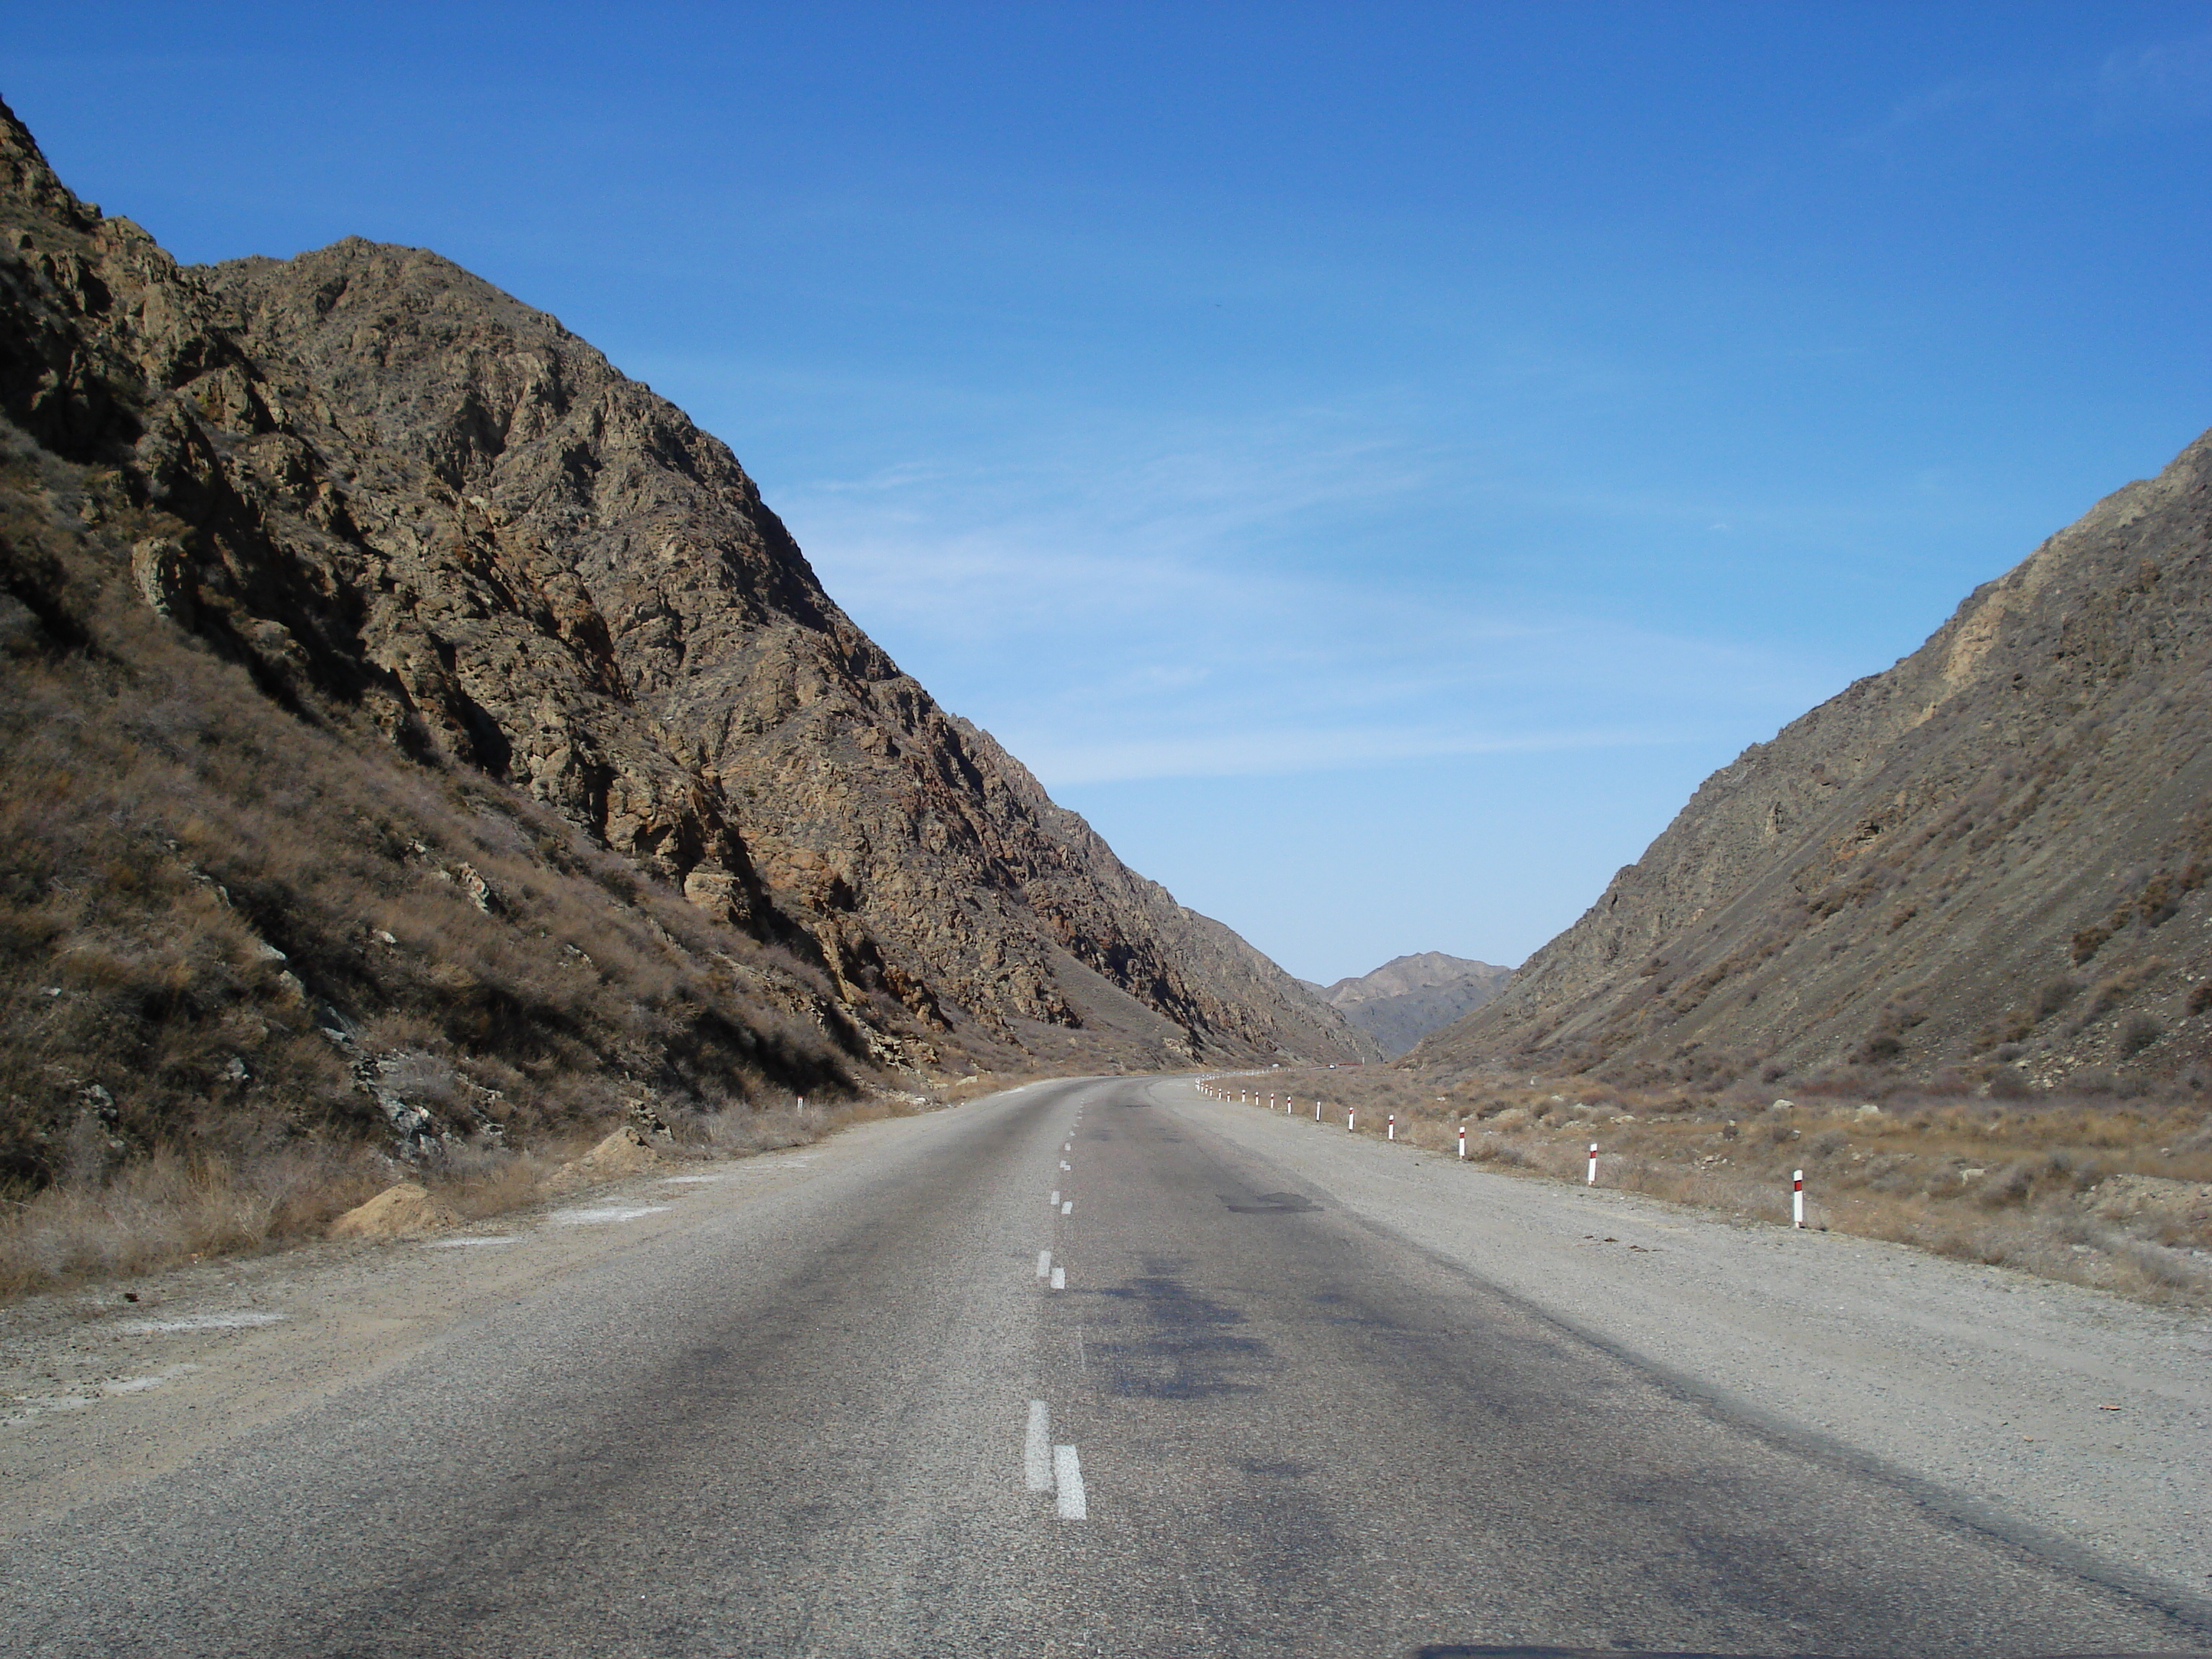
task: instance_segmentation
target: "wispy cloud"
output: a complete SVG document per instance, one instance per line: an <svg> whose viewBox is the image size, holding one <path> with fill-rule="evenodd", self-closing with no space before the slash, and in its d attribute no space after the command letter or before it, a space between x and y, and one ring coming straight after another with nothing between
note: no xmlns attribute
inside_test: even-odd
<svg viewBox="0 0 2212 1659"><path fill-rule="evenodd" d="M2097 117L2102 125L2161 127L2190 124L2212 117L2212 33L2208 34L2112 54L2103 64L2095 79L2094 91Z"/></svg>
<svg viewBox="0 0 2212 1659"><path fill-rule="evenodd" d="M1973 143L2009 138L2082 137L2101 131L2172 128L2212 118L2212 33L2113 52L2097 64L2084 64L2071 73L2017 74L1956 77L1913 90L1850 137L1852 146L1893 155L1938 139Z"/></svg>
<svg viewBox="0 0 2212 1659"><path fill-rule="evenodd" d="M922 461L785 490L783 507L833 594L948 703L990 728L1053 787L1141 779L1330 771L1431 757L1644 746L1705 738L1751 706L1785 715L1822 690L1820 665L1591 615L1571 604L1500 605L1468 583L1393 576L1391 548L1310 568L1277 553L1322 525L1349 539L1401 493L1421 489L1428 464L1378 436L1346 430L1339 416L1315 411L1254 428L1187 429L1167 439L1088 433L1082 462L1054 447L983 477Z"/></svg>

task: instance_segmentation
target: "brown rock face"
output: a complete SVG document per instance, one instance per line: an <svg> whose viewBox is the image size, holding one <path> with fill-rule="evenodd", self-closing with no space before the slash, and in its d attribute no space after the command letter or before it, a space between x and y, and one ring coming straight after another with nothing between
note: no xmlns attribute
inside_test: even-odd
<svg viewBox="0 0 2212 1659"><path fill-rule="evenodd" d="M1822 705L1708 779L1674 822L1577 923L1536 953L1496 1000L1415 1049L1408 1062L1462 1066L1489 1060L1595 1069L1618 1079L1781 1077L1827 1066L1939 1070L2005 1087L2089 1073L2201 1073L2212 1022L2212 434L2149 481L2128 485L1970 599L1920 651Z"/></svg>
<svg viewBox="0 0 2212 1659"><path fill-rule="evenodd" d="M151 525L118 572L146 608L250 672L264 695L314 728L502 783L549 808L708 915L822 975L879 1060L925 1060L945 1047L1146 1066L1206 1059L1364 1057L1372 1048L1257 952L1133 873L984 733L946 714L837 609L727 448L560 325L431 253L350 240L299 258L182 270L134 226L83 208L53 179L27 133L0 110L0 411L53 458L119 474Z"/></svg>

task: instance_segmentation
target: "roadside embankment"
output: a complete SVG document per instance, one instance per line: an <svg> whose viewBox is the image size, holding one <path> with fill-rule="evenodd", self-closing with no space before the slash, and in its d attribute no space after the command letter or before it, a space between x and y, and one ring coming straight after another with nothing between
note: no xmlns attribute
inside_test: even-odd
<svg viewBox="0 0 2212 1659"><path fill-rule="evenodd" d="M1522 1175L1583 1182L1591 1146L1598 1147L1600 1184L1711 1209L1735 1218L1789 1224L1794 1176L1803 1173L1808 1226L1917 1246L1954 1259L2005 1267L2160 1304L2212 1309L2212 1114L2202 1099L2043 1095L2017 1099L1893 1090L1878 1102L1858 1091L1624 1091L1586 1079L1488 1075L1438 1080L1392 1066L1288 1069L1221 1075L1216 1086L1268 1099L1294 1098L1307 1118L1316 1103L1340 1127L1355 1113L1358 1133L1453 1152L1463 1128L1468 1161Z"/></svg>

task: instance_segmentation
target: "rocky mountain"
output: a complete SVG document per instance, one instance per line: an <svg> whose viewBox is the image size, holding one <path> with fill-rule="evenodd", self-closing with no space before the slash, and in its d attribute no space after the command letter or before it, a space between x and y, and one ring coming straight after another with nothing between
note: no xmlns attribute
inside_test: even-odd
<svg viewBox="0 0 2212 1659"><path fill-rule="evenodd" d="M2002 1092L2063 1080L2081 1087L2172 1073L2205 1084L2212 1001L2212 434L2152 479L2127 485L1969 599L1923 647L1887 672L1860 681L1707 779L1677 818L1576 924L1535 954L1499 997L1419 1046L1408 1062L1461 1068L1493 1061L1593 1071L1618 1080L1785 1079L1851 1067L1953 1077Z"/></svg>
<svg viewBox="0 0 2212 1659"><path fill-rule="evenodd" d="M0 358L9 769L49 780L53 811L16 817L10 982L47 1006L15 1032L11 1114L27 1123L97 1097L132 1122L133 1066L191 1030L192 1066L262 1076L257 1030L365 1030L404 1010L425 1074L546 1048L562 1024L630 1018L635 1030L568 1037L569 1071L690 1090L643 1035L667 1009L728 1063L799 1080L951 1066L1133 1066L1367 1054L1370 1046L1255 951L1133 873L981 732L944 712L836 607L728 448L563 327L433 253L349 240L300 258L181 269L138 227L76 200L11 115L0 109ZM55 1020L65 1008L117 1009L77 981L90 934L114 956L166 963L175 994L134 992L127 1021ZM434 933L316 913L301 890L344 869L365 903L423 906L477 940L441 964ZM591 1018L484 991L495 960L547 987L600 955L631 960ZM223 986L203 986L173 899L215 892L225 963ZM164 1111L207 1081L187 1066ZM134 768L160 782L113 795Z"/></svg>
<svg viewBox="0 0 2212 1659"><path fill-rule="evenodd" d="M1373 1036L1389 1058L1405 1053L1425 1036L1452 1023L1495 996L1510 976L1512 969L1433 951L1397 957L1366 975L1342 978L1329 986L1310 988L1320 999L1341 1012L1351 1024Z"/></svg>

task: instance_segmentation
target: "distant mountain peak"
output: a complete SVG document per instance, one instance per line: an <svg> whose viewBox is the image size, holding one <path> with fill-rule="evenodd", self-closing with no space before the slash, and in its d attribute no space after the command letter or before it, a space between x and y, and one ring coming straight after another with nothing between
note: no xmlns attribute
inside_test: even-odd
<svg viewBox="0 0 2212 1659"><path fill-rule="evenodd" d="M1326 988L1313 988L1321 1000L1339 1011L1356 1027L1369 1033L1394 1057L1435 1030L1465 1015L1495 995L1514 970L1435 951L1400 956L1364 975L1344 978Z"/></svg>

